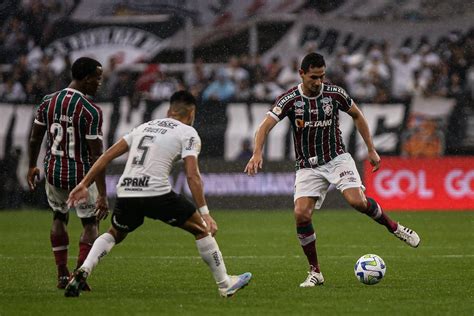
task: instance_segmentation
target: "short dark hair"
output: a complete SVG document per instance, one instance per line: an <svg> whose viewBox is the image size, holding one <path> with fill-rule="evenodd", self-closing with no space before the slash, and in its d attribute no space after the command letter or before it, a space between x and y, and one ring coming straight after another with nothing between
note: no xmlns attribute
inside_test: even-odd
<svg viewBox="0 0 474 316"><path fill-rule="evenodd" d="M102 67L102 65L97 60L87 57L79 57L73 64L71 69L72 77L73 79L78 80L82 80L87 76L93 74L97 73L96 72L97 67Z"/></svg>
<svg viewBox="0 0 474 316"><path fill-rule="evenodd" d="M182 116L188 115L188 113L192 110L192 106L196 106L196 99L190 92L182 90L176 92L171 96L170 101L170 110L179 116L184 117Z"/></svg>
<svg viewBox="0 0 474 316"><path fill-rule="evenodd" d="M301 63L301 68L304 72L308 72L309 68L316 67L324 67L326 66L325 62L324 57L320 54L314 52L306 55L303 59Z"/></svg>
<svg viewBox="0 0 474 316"><path fill-rule="evenodd" d="M181 104L192 105L196 105L196 99L190 92L183 90L175 92L170 99L170 103L171 105L179 103Z"/></svg>

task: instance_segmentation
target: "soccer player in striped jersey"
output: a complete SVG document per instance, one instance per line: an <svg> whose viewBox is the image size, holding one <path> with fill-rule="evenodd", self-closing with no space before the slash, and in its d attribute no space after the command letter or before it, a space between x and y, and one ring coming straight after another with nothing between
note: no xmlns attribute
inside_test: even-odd
<svg viewBox="0 0 474 316"><path fill-rule="evenodd" d="M90 100L88 95L93 96L97 91L102 78L102 68L99 62L91 58L81 57L72 64L72 81L68 87L44 97L37 110L31 133L29 145L29 167L27 178L30 190L34 190L40 174L37 161L44 136L47 132L47 151L44 158L45 186L48 202L53 211L53 220L50 235L50 239L58 273L58 288L65 288L70 275L67 264L69 240L67 229L69 210L66 203L69 193L82 179L102 153L102 110ZM81 220L83 229L79 242L79 254L76 266L80 266L85 259L98 235L98 220L106 218L108 211L105 182L105 173L96 178L96 183L90 189L90 197L84 205L76 209L77 215Z"/></svg>
<svg viewBox="0 0 474 316"><path fill-rule="evenodd" d="M309 263L309 272L305 281L299 285L303 287L311 287L325 283L318 261L316 247L316 235L312 223L313 208L320 209L330 184L334 184L351 206L360 212L366 214L385 227L397 237L413 247L418 247L420 239L416 232L401 225L391 219L374 199L365 196L363 186L353 158L345 150L339 127L339 111L344 112L351 116L367 147L369 160L375 173L380 167L380 158L374 147L367 122L363 114L344 89L337 86L324 83L326 66L322 54L310 53L303 58L299 72L302 82L279 97L260 125L256 133L254 153L244 169L250 175L255 175L263 164L262 150L268 134L279 121L288 116L292 128L296 158L296 172L294 202L294 213L298 238Z"/></svg>
<svg viewBox="0 0 474 316"><path fill-rule="evenodd" d="M128 152L128 159L123 173L117 185L117 199L112 218L112 224L108 231L97 238L83 265L75 273L65 290L65 297L77 297L83 289L84 283L101 258L110 252L113 247L124 240L126 236L143 224L145 218L151 218L185 230L194 236L197 248L202 259L209 267L218 287L219 294L224 297L229 297L248 284L252 276L249 272L235 276L227 274L226 266L214 236L217 231L217 225L208 210L198 164L198 157L201 147L200 137L193 126L196 108L196 100L188 91L178 91L171 96L167 118L153 120L138 126L116 143L103 154L89 172L70 194L68 204L77 205L89 195L88 188L97 176L102 173L110 162L117 157ZM187 181L196 206L184 197L174 192L169 181L170 173L174 162L183 159Z"/></svg>

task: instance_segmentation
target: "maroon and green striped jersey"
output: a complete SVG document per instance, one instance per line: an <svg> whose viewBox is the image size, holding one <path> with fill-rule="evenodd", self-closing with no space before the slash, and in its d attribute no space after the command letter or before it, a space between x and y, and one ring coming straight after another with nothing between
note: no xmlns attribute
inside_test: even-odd
<svg viewBox="0 0 474 316"><path fill-rule="evenodd" d="M44 97L36 112L35 123L46 127L47 131L47 150L44 161L44 168L47 181L54 186L66 189L72 189L81 181L92 165L91 156L87 144L87 139L102 139L102 112L100 108L92 102L82 93L74 89L67 88Z"/></svg>
<svg viewBox="0 0 474 316"><path fill-rule="evenodd" d="M312 168L323 165L338 156L346 152L339 126L339 110L346 112L351 108L353 101L343 89L335 85L322 84L320 95L313 97L308 97L304 95L300 84L292 88L277 98L269 113L277 122L288 116L293 130L293 136L296 161L296 169L307 168Z"/></svg>

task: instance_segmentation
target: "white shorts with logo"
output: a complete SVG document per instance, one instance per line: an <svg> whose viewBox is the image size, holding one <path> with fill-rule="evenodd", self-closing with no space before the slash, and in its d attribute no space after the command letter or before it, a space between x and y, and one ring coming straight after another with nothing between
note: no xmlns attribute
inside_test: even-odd
<svg viewBox="0 0 474 316"><path fill-rule="evenodd" d="M360 187L365 190L361 180L354 161L349 152L338 156L329 162L321 166L314 168L307 168L299 169L296 173L295 186L294 201L301 197L318 197L315 207L316 209L320 209L327 193L330 184L335 185L338 190L342 192L349 188Z"/></svg>
<svg viewBox="0 0 474 316"><path fill-rule="evenodd" d="M47 181L45 186L48 203L54 212L68 213L69 210L66 202L68 198L69 194L68 190L56 187L52 185ZM76 208L76 213L79 218L88 218L94 216L95 208L95 204L98 196L98 192L95 182L88 189L89 193L87 202L82 204Z"/></svg>

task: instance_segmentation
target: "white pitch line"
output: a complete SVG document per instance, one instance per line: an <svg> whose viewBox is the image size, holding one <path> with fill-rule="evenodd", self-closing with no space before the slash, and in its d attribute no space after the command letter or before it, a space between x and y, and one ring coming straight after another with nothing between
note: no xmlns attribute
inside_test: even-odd
<svg viewBox="0 0 474 316"><path fill-rule="evenodd" d="M111 256L107 256L107 260L137 260L135 259L144 260L177 260L190 260L188 259L197 260L201 260L201 256L139 256L135 257L119 256L109 255ZM291 256L283 255L274 255L272 256L224 256L224 259L237 259L241 260L254 259L298 259L304 257L300 255ZM30 259L41 260L50 260L52 256L6 256L0 255L0 260L26 260ZM474 254L447 254L445 255L431 255L427 256L423 255L423 257L436 258L445 258L449 259L466 258L473 258ZM322 256L322 258L339 259L346 259L355 258L355 256L344 255L342 256ZM395 258L401 256L382 256L385 258ZM78 258L76 257L68 257L71 259Z"/></svg>

